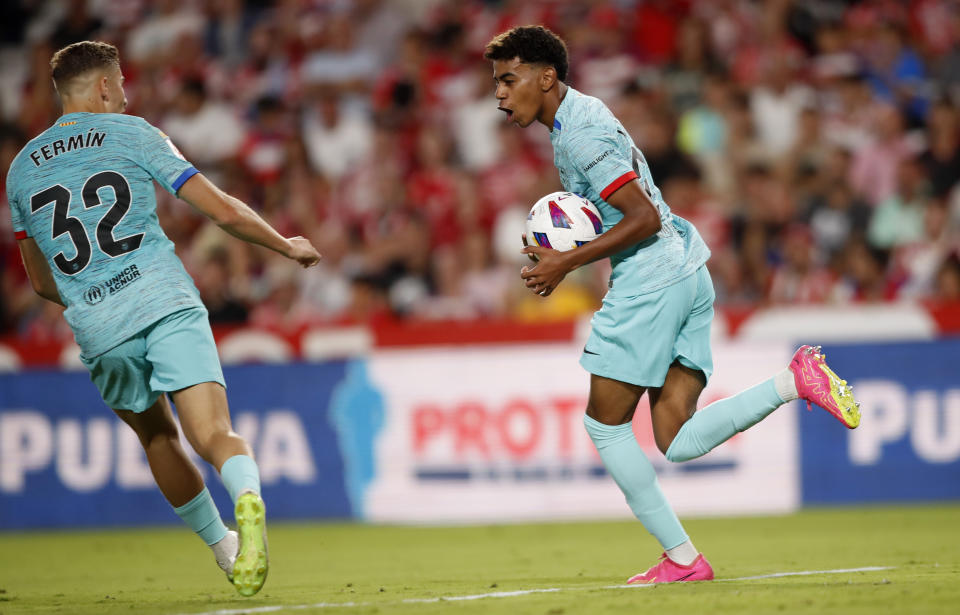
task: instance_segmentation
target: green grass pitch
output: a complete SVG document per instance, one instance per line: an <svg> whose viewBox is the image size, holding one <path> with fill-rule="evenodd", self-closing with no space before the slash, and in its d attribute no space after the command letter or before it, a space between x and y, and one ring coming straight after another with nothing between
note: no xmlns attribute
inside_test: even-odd
<svg viewBox="0 0 960 615"><path fill-rule="evenodd" d="M326 613L338 614L409 613L498 613L552 615L619 613L716 614L802 613L819 614L957 613L960 603L960 505L819 509L788 516L686 520L685 524L696 545L710 558L719 580L715 582L632 588L615 587L654 562L660 550L637 522L562 523L458 527L403 527L350 524L273 524L270 529L271 571L264 590L252 599L241 599L223 577L207 548L185 528L63 532L0 533L0 614L38 613L151 615L155 614ZM884 570L737 580L750 575L887 566ZM552 590L465 600L461 597L530 590Z"/></svg>

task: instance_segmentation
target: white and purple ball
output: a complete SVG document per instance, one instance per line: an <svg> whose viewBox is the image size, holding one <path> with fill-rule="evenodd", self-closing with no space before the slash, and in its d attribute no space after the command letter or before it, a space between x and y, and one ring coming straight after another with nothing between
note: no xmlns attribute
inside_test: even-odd
<svg viewBox="0 0 960 615"><path fill-rule="evenodd" d="M599 211L591 202L579 195L569 192L554 192L543 197L534 204L527 217L524 239L526 245L535 245L560 251L567 251L583 245L594 239L603 232L603 225Z"/></svg>

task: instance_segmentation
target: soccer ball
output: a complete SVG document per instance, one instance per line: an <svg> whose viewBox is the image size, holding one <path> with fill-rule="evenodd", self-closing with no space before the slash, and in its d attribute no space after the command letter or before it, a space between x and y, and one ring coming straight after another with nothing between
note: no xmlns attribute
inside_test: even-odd
<svg viewBox="0 0 960 615"><path fill-rule="evenodd" d="M561 251L566 251L583 245L594 239L604 231L599 211L591 202L579 195L569 192L554 192L543 197L534 204L527 217L524 238L525 245L536 245Z"/></svg>

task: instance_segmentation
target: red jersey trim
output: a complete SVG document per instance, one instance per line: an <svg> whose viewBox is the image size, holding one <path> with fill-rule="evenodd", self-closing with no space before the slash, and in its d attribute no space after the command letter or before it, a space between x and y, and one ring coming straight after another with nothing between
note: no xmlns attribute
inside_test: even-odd
<svg viewBox="0 0 960 615"><path fill-rule="evenodd" d="M15 231L15 239L18 240L22 240L28 238L26 231L21 230L19 231Z"/></svg>
<svg viewBox="0 0 960 615"><path fill-rule="evenodd" d="M617 190L630 181L639 177L635 172L631 170L612 181L600 194L601 198L605 200Z"/></svg>

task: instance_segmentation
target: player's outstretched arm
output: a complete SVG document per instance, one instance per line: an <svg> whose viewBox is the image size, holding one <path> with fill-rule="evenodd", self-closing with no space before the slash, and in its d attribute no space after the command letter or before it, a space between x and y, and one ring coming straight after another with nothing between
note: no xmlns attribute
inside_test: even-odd
<svg viewBox="0 0 960 615"><path fill-rule="evenodd" d="M35 291L40 296L61 306L65 306L59 294L47 260L33 238L29 237L17 240L28 276Z"/></svg>
<svg viewBox="0 0 960 615"><path fill-rule="evenodd" d="M185 182L178 192L178 196L207 216L227 232L245 241L264 246L300 263L305 268L319 263L321 256L307 238L299 237L286 238L281 235L245 203L221 190L201 174L197 173Z"/></svg>

